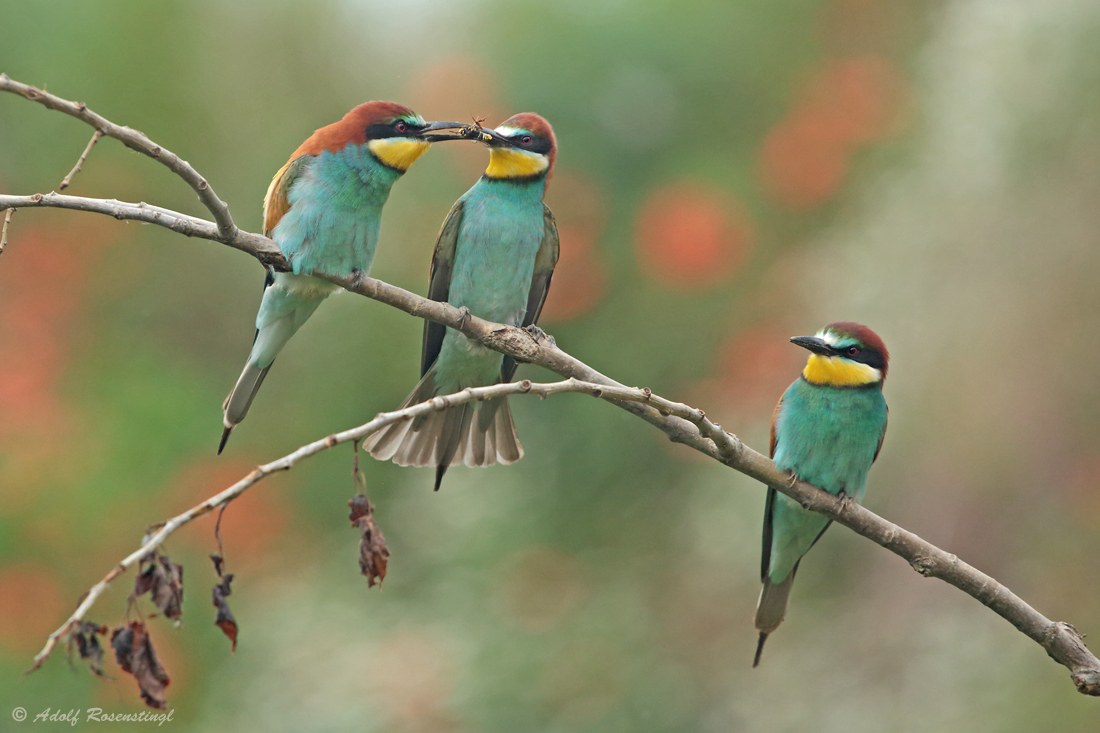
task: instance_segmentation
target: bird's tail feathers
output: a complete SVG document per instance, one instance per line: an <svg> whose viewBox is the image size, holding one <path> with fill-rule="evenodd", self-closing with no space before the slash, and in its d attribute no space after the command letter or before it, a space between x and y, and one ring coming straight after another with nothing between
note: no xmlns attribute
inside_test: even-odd
<svg viewBox="0 0 1100 733"><path fill-rule="evenodd" d="M754 669L759 664L764 644L769 634L776 630L784 619L790 593L795 575L794 570L783 582L776 584L772 583L769 577L765 577L755 616L755 627L760 633L753 664Z"/></svg>
<svg viewBox="0 0 1100 733"><path fill-rule="evenodd" d="M260 368L249 362L245 366L236 384L223 403L224 414L223 419L224 429L219 446L218 453L222 452L233 428L242 421L247 414L254 398L272 365L265 368Z"/></svg>
<svg viewBox="0 0 1100 733"><path fill-rule="evenodd" d="M436 490L449 466L463 464L470 466L485 466L497 463L509 464L519 460L523 454L506 398L500 397L480 403L467 403L395 423L374 434L364 446L377 459L390 460L401 466L437 466ZM428 400L438 394L433 370L429 370L401 406L402 409Z"/></svg>

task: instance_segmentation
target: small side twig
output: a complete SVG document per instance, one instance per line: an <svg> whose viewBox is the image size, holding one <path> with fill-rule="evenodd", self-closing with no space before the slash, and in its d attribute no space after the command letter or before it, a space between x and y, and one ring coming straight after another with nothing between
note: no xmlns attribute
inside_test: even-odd
<svg viewBox="0 0 1100 733"><path fill-rule="evenodd" d="M2 228L0 228L0 255L2 255L7 243L8 230L13 215L16 210L15 208L9 208L6 212L3 223Z"/></svg>
<svg viewBox="0 0 1100 733"><path fill-rule="evenodd" d="M219 242L232 239L237 230L226 204L218 197L205 179L188 163L164 147L154 142L141 132L128 127L117 125L89 109L84 102L79 103L64 99L38 88L13 80L4 73L0 73L0 90L17 94L51 109L69 115L82 121L108 136L118 140L128 147L160 162L181 178L194 190L202 204L211 212L216 223Z"/></svg>
<svg viewBox="0 0 1100 733"><path fill-rule="evenodd" d="M58 187L58 191L62 191L70 185L73 178L80 170L87 157L95 144L104 134L101 130L96 129L90 141L76 163L72 170L67 174Z"/></svg>

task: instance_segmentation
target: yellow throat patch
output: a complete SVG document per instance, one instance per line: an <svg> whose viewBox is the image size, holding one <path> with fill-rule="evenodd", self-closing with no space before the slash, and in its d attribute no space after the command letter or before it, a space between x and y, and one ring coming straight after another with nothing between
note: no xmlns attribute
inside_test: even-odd
<svg viewBox="0 0 1100 733"><path fill-rule="evenodd" d="M809 382L816 385L839 387L855 387L879 382L882 378L881 372L873 367L837 357L828 357L817 354L811 354L802 375Z"/></svg>
<svg viewBox="0 0 1100 733"><path fill-rule="evenodd" d="M523 178L539 174L546 170L549 164L547 158L539 154L511 148L490 148L490 161L485 173L487 177L496 179L517 178Z"/></svg>
<svg viewBox="0 0 1100 733"><path fill-rule="evenodd" d="M397 170L404 172L420 157L428 150L431 144L425 141L399 137L370 140L368 146L371 152L386 165Z"/></svg>

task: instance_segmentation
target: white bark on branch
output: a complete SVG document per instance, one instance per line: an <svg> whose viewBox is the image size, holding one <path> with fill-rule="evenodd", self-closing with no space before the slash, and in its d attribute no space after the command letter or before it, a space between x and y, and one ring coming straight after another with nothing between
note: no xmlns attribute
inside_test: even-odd
<svg viewBox="0 0 1100 733"><path fill-rule="evenodd" d="M797 500L801 505L855 531L905 559L920 575L939 578L972 596L1042 646L1054 660L1068 668L1079 692L1100 697L1100 660L1086 648L1081 635L1068 623L1051 621L996 580L941 549L850 500L841 499L778 470L773 462L709 420L702 410L654 396L649 390L625 387L563 351L545 334L486 321L445 303L429 300L373 278L325 278L347 289L419 317L451 327L490 348L524 362L541 366L571 380L545 385L519 383L469 390L442 399L465 401L500 394L582 391L592 393L637 415L664 432L672 441L686 445ZM128 128L119 127L75 104L13 81L0 73L0 90L9 90L80 119L163 162L195 188L216 219L214 223L150 205L49 194L26 196L0 196L0 209L50 207L87 211L159 225L180 233L218 241L248 253L267 266L286 271L287 264L273 240L235 228L223 202L219 201L201 176L175 156ZM229 501L273 471L284 470L300 460L339 443L357 439L414 410L440 409L430 402L395 413L384 413L365 425L310 444L278 460L258 468L235 485L169 521L138 550L125 559L91 590L68 622L52 634L32 669L41 665L60 638L79 621L111 581L146 555L178 527Z"/></svg>

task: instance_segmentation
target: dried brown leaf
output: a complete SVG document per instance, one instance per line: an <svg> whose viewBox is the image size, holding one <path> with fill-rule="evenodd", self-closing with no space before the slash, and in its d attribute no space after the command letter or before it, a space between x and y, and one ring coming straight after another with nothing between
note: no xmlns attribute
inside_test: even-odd
<svg viewBox="0 0 1100 733"><path fill-rule="evenodd" d="M112 631L111 644L115 652L117 662L122 670L132 675L139 685L141 696L148 706L157 709L166 709L165 690L170 683L170 678L158 659L144 623L140 621L132 621L125 627L119 627Z"/></svg>
<svg viewBox="0 0 1100 733"><path fill-rule="evenodd" d="M108 627L89 622L81 622L71 633L69 637L69 647L75 646L81 659L87 660L91 671L98 676L108 679L111 678L105 674L103 666L103 655L104 651L96 635L105 635Z"/></svg>
<svg viewBox="0 0 1100 733"><path fill-rule="evenodd" d="M215 623L232 642L232 651L235 652L237 642L238 626L225 598L231 594L231 583L233 579L233 574L227 574L222 577L222 582L213 586L212 593L213 604L217 610L217 614Z"/></svg>
<svg viewBox="0 0 1100 733"><path fill-rule="evenodd" d="M359 559L361 574L368 577L368 587L373 587L376 582L380 585L386 574L388 559L390 554L383 535L373 518L373 508L365 495L357 494L348 503L351 510L349 517L353 525L359 528L361 532Z"/></svg>
<svg viewBox="0 0 1100 733"><path fill-rule="evenodd" d="M183 592L182 566L174 563L165 555L158 554L151 559L143 560L139 566L139 572L135 580L133 597L138 597L149 591L151 600L169 619L177 620L181 617Z"/></svg>

